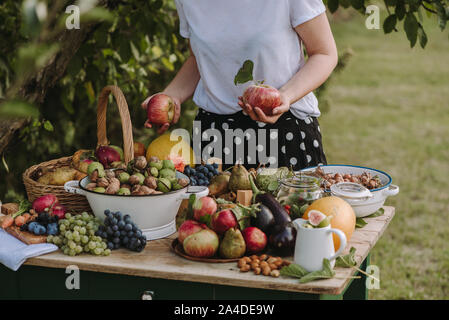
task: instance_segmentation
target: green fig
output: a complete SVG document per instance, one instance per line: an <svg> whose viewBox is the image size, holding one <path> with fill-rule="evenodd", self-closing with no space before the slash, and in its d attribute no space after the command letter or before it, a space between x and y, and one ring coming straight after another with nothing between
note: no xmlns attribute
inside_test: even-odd
<svg viewBox="0 0 449 320"><path fill-rule="evenodd" d="M102 187L97 187L92 190L93 191L99 193L105 193L106 189Z"/></svg>
<svg viewBox="0 0 449 320"><path fill-rule="evenodd" d="M150 174L154 177L158 177L159 173L159 170L155 167L150 167Z"/></svg>
<svg viewBox="0 0 449 320"><path fill-rule="evenodd" d="M170 160L162 160L162 165L164 169L168 169L175 170L175 168L174 163Z"/></svg>
<svg viewBox="0 0 449 320"><path fill-rule="evenodd" d="M120 195L130 195L131 193L130 189L126 188L120 188L117 194Z"/></svg>
<svg viewBox="0 0 449 320"><path fill-rule="evenodd" d="M126 172L121 172L118 176L119 181L123 184L127 184L130 177L130 175Z"/></svg>
<svg viewBox="0 0 449 320"><path fill-rule="evenodd" d="M159 171L159 177L162 178L172 179L176 179L176 174L174 170L166 168L165 168Z"/></svg>
<svg viewBox="0 0 449 320"><path fill-rule="evenodd" d="M103 165L99 162L91 162L93 163L89 164L87 171L88 175L91 176L96 170L98 173L98 177L101 178L105 176L105 171Z"/></svg>
<svg viewBox="0 0 449 320"><path fill-rule="evenodd" d="M245 253L246 249L246 245L243 236L241 232L238 228L229 228L226 232L220 244L219 249L219 253L221 257L229 259L234 259L242 257Z"/></svg>
<svg viewBox="0 0 449 320"><path fill-rule="evenodd" d="M157 182L157 190L158 190L165 193L170 191L171 189L171 183L169 179L165 178L159 178Z"/></svg>
<svg viewBox="0 0 449 320"><path fill-rule="evenodd" d="M151 167L153 167L157 169L157 170L161 170L163 168L163 164L162 161L157 161L155 162L150 162L149 165Z"/></svg>
<svg viewBox="0 0 449 320"><path fill-rule="evenodd" d="M229 181L229 189L234 192L237 192L237 190L251 190L251 186L249 178L249 174L245 167L244 166L240 164L236 164L232 170L232 172Z"/></svg>

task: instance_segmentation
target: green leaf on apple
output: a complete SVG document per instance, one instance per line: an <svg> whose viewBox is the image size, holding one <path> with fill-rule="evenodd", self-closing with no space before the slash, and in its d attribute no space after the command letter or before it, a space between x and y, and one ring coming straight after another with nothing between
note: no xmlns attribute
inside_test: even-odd
<svg viewBox="0 0 449 320"><path fill-rule="evenodd" d="M194 215L194 205L197 199L195 194L191 194L189 198L188 209L186 216L186 220L192 220Z"/></svg>
<svg viewBox="0 0 449 320"><path fill-rule="evenodd" d="M208 228L211 228L211 215L207 214L206 214L202 216L201 216L199 220L199 222L204 224L207 225Z"/></svg>
<svg viewBox="0 0 449 320"><path fill-rule="evenodd" d="M236 85L245 83L253 80L253 73L254 63L250 60L246 60L243 64L241 68L239 70L234 79L234 84Z"/></svg>
<svg viewBox="0 0 449 320"><path fill-rule="evenodd" d="M230 210L234 213L239 224L240 230L244 230L246 227L250 226L250 218L252 217L256 217L257 212L260 211L259 206L259 204L254 204L250 206L244 206L240 204L236 204L238 205Z"/></svg>

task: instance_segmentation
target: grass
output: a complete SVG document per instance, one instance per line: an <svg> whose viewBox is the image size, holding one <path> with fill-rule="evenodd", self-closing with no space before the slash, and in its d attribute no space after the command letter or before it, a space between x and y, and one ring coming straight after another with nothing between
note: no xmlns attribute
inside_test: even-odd
<svg viewBox="0 0 449 320"><path fill-rule="evenodd" d="M369 30L364 27L363 17L357 16L349 21L331 21L332 28L340 52L349 47L355 52L345 70L333 78L327 94L331 101L331 108L320 119L325 148L329 163L342 163L360 165L381 169L391 174L394 183L400 186L400 194L387 200L386 205L396 206L396 215L389 227L372 252L372 263L380 267L381 289L370 291L370 299L449 299L449 194L449 48L448 31L440 32L435 21L424 21L429 42L424 50L417 46L411 50L402 28L396 33L385 35L382 30Z"/></svg>

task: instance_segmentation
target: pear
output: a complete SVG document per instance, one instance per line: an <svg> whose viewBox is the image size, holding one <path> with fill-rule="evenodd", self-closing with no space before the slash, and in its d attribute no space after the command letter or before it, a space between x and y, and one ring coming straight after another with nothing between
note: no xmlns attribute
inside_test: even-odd
<svg viewBox="0 0 449 320"><path fill-rule="evenodd" d="M219 253L221 257L229 259L233 259L242 257L245 253L246 249L246 245L243 236L241 232L238 228L229 228L226 232L220 244L219 249Z"/></svg>
<svg viewBox="0 0 449 320"><path fill-rule="evenodd" d="M237 192L237 190L251 190L251 186L249 178L249 174L245 167L239 163L234 166L229 180L229 189L232 191Z"/></svg>

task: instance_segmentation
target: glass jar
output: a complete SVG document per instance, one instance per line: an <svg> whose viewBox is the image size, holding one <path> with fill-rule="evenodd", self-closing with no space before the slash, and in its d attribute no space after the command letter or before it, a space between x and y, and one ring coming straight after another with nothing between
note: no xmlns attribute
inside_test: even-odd
<svg viewBox="0 0 449 320"><path fill-rule="evenodd" d="M314 201L323 197L323 191L320 186L321 182L320 178L303 174L298 174L292 177L281 179L280 181L280 185L276 193L277 200L284 206L289 206L292 208L300 209L311 204Z"/></svg>

